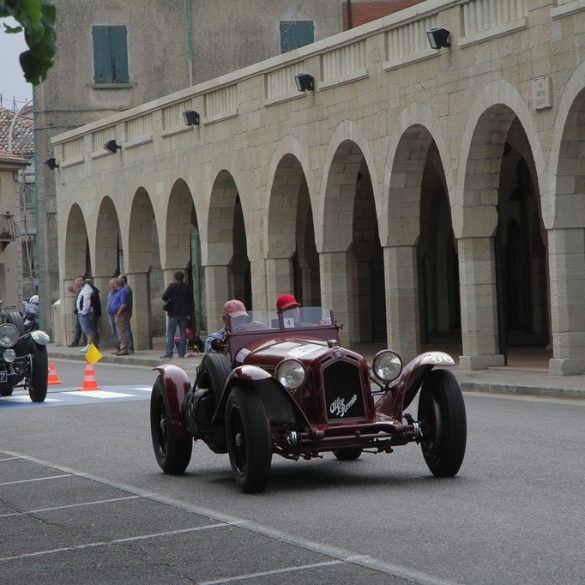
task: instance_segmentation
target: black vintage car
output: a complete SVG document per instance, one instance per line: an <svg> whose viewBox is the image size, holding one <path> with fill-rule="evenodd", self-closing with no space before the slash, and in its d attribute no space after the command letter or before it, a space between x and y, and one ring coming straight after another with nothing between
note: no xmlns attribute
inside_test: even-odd
<svg viewBox="0 0 585 585"><path fill-rule="evenodd" d="M215 454L228 452L235 481L245 493L262 491L267 484L273 453L292 460L313 458L330 451L341 461L356 460L363 452L391 453L396 446L419 443L430 472L437 476L454 476L462 465L466 446L466 411L459 384L451 372L443 367L455 365L453 359L445 353L437 351L420 354L404 367L399 356L392 350L379 351L369 367L365 356L340 346L339 327L331 312L318 307L298 308L294 316L269 312L250 312L244 323L229 322L224 351L205 354L193 385L182 368L172 365L161 365L152 391L150 413L151 434L156 460L164 473L182 474L190 463L193 440L203 440ZM405 411L420 390L416 417Z"/></svg>
<svg viewBox="0 0 585 585"><path fill-rule="evenodd" d="M0 324L0 396L8 396L12 395L14 388L20 386L28 390L29 396L33 402L43 402L46 397L48 386L48 365L47 344L50 338L46 333L40 330L36 330L20 335L19 328L13 323L5 322Z"/></svg>

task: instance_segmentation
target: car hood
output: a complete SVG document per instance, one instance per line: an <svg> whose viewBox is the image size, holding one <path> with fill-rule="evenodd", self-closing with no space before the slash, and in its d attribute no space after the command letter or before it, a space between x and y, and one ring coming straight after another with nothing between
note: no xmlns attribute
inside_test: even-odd
<svg viewBox="0 0 585 585"><path fill-rule="evenodd" d="M239 350L236 356L236 361L240 363L262 365L275 365L284 359L297 359L301 361L312 361L323 357L331 352L332 348L324 341L313 339L289 339L285 340L276 340L264 341L254 344L250 344Z"/></svg>

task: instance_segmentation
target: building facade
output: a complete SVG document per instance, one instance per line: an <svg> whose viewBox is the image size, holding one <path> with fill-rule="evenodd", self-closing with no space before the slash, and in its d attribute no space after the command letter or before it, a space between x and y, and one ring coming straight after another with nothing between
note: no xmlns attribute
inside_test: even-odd
<svg viewBox="0 0 585 585"><path fill-rule="evenodd" d="M55 0L57 11L57 58L46 79L34 92L36 135L39 163L37 167L38 183L40 259L38 286L43 304L53 303L60 295L58 262L55 255L47 252L56 248L58 242L54 173L42 163L53 156L50 140L55 135L179 90L341 32L345 20L355 12L357 22L378 17L421 0L393 0L352 2L312 0L253 0L245 2L230 0L168 2L164 0L142 0L139 10L131 3L78 0ZM43 327L50 329L51 323L45 322ZM371 11L363 8L371 4Z"/></svg>
<svg viewBox="0 0 585 585"><path fill-rule="evenodd" d="M305 305L322 304L335 310L346 343L385 341L408 358L428 344L452 340L461 344L461 366L472 369L504 364L511 346L551 347L550 372L568 374L585 371L585 206L584 201L585 7L580 0L429 0L395 14L313 44L205 82L60 135L52 143L59 165L57 180L61 295L69 279L90 267L97 279L106 279L122 248L134 291L138 347L149 347L152 338L151 269L159 263L167 281L174 270L196 266L195 291L209 330L216 326L224 299L237 295L255 308L271 307L278 293L293 290ZM426 33L431 27L450 30L450 46L431 50ZM298 92L294 80L300 72L314 77L314 90ZM184 111L199 112L200 125L184 126ZM103 144L114 138L122 148L114 153L103 150ZM64 314L64 331L72 331L71 315Z"/></svg>

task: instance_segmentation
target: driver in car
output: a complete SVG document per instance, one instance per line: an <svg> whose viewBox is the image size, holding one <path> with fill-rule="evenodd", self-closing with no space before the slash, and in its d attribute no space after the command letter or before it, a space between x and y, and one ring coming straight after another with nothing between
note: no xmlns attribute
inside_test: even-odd
<svg viewBox="0 0 585 585"><path fill-rule="evenodd" d="M296 299L294 295L290 293L286 293L281 295L277 298L276 305L277 312L283 315L283 319L285 328L294 328L302 325L300 321L300 309L299 311L300 304Z"/></svg>
<svg viewBox="0 0 585 585"><path fill-rule="evenodd" d="M226 327L228 316L232 319L232 329L245 325L249 317L243 302L236 299L231 299L224 304L220 319L224 322L224 326L219 330L211 334L206 338L204 348L206 353L212 351L223 351L223 349L227 335Z"/></svg>

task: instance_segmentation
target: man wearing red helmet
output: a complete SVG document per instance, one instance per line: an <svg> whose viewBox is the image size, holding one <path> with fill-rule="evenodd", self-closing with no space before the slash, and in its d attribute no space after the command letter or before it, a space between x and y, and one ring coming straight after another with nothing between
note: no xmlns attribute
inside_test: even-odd
<svg viewBox="0 0 585 585"><path fill-rule="evenodd" d="M292 328L300 325L300 312L299 310L300 304L296 299L294 295L290 293L284 293L277 298L276 305L277 312L282 314L285 328Z"/></svg>

